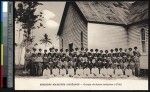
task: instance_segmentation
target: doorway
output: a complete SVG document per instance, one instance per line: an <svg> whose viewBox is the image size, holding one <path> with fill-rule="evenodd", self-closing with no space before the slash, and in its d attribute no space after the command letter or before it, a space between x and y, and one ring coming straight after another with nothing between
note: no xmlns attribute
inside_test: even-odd
<svg viewBox="0 0 150 92"><path fill-rule="evenodd" d="M69 51L71 52L73 48L73 43L70 43L69 46Z"/></svg>

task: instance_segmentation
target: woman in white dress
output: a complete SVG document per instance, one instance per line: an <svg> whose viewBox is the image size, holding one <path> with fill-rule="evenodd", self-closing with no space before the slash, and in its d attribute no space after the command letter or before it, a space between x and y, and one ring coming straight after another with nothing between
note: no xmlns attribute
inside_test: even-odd
<svg viewBox="0 0 150 92"><path fill-rule="evenodd" d="M76 72L75 78L76 77L83 77L83 68L81 67L77 67Z"/></svg>
<svg viewBox="0 0 150 92"><path fill-rule="evenodd" d="M98 68L94 66L91 70L92 76L95 77L99 77L99 69Z"/></svg>
<svg viewBox="0 0 150 92"><path fill-rule="evenodd" d="M54 77L59 76L59 68L55 66L52 70L52 73Z"/></svg>
<svg viewBox="0 0 150 92"><path fill-rule="evenodd" d="M60 74L61 76L65 76L66 74L66 70L63 66L61 70L60 68Z"/></svg>
<svg viewBox="0 0 150 92"><path fill-rule="evenodd" d="M43 76L46 77L50 77L50 70L48 66L46 66L46 67L43 71Z"/></svg>
<svg viewBox="0 0 150 92"><path fill-rule="evenodd" d="M133 76L133 73L131 68L129 64L125 71L125 75L126 77L130 77Z"/></svg>
<svg viewBox="0 0 150 92"><path fill-rule="evenodd" d="M114 71L113 67L109 66L107 69L107 73L108 77L115 77L114 72Z"/></svg>
<svg viewBox="0 0 150 92"><path fill-rule="evenodd" d="M86 69L85 67L83 71L84 77L90 77L91 76L90 72L90 68L89 67L86 67Z"/></svg>
<svg viewBox="0 0 150 92"><path fill-rule="evenodd" d="M100 77L107 77L107 70L105 66L103 66L103 67L100 71Z"/></svg>
<svg viewBox="0 0 150 92"><path fill-rule="evenodd" d="M118 77L123 77L123 71L120 67L122 66L118 65L117 68L116 70L115 68L115 76Z"/></svg>
<svg viewBox="0 0 150 92"><path fill-rule="evenodd" d="M71 65L68 70L68 75L69 77L73 77L74 75L74 69Z"/></svg>

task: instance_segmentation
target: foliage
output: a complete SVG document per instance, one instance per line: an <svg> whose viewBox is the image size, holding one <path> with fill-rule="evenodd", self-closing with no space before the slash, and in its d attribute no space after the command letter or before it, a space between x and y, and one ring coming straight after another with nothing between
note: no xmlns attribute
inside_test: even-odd
<svg viewBox="0 0 150 92"><path fill-rule="evenodd" d="M33 42L34 37L31 36L31 30L42 27L44 27L42 23L42 12L39 13L41 14L35 14L36 10L37 10L37 6L41 5L43 4L36 1L23 1L15 3L17 4L17 7L15 7L15 19L16 23L21 23L21 25L22 29L19 30L24 30L25 36L24 34L25 38L23 41L23 45L28 44ZM28 43L25 43L26 42Z"/></svg>
<svg viewBox="0 0 150 92"><path fill-rule="evenodd" d="M44 34L44 37L40 40L41 42L41 44L43 44L47 45L48 43L52 44L51 40L47 34Z"/></svg>

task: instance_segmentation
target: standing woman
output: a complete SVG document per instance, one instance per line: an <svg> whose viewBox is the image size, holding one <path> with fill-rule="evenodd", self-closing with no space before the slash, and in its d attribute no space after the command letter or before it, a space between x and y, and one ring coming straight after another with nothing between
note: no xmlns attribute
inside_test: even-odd
<svg viewBox="0 0 150 92"><path fill-rule="evenodd" d="M67 75L68 73L68 61L69 63L68 57L65 57L64 60L64 67L66 70Z"/></svg>
<svg viewBox="0 0 150 92"><path fill-rule="evenodd" d="M42 74L42 68L43 64L41 63L43 63L43 59L41 53L38 53L38 57L36 59L37 71L36 75L37 74L39 76L43 75Z"/></svg>
<svg viewBox="0 0 150 92"><path fill-rule="evenodd" d="M29 70L27 68L29 64L29 63L31 60L31 54L29 49L26 49L25 58L24 56L25 62L24 67L25 71Z"/></svg>
<svg viewBox="0 0 150 92"><path fill-rule="evenodd" d="M97 66L99 70L99 75L100 73L101 68L102 70L102 59L100 58L98 58L97 65L95 66Z"/></svg>
<svg viewBox="0 0 150 92"><path fill-rule="evenodd" d="M141 55L139 51L137 49L139 48L135 47L134 48L134 52L133 50L135 64L135 75L138 76L140 75L140 59Z"/></svg>
<svg viewBox="0 0 150 92"><path fill-rule="evenodd" d="M60 70L62 66L61 56L60 58L59 56L58 61L58 62L57 66Z"/></svg>
<svg viewBox="0 0 150 92"><path fill-rule="evenodd" d="M34 65L35 71L34 75L37 76L38 74L38 61L39 63L38 58L38 53L34 58Z"/></svg>
<svg viewBox="0 0 150 92"><path fill-rule="evenodd" d="M48 62L48 57L47 50L44 50L43 61L43 69L45 69Z"/></svg>
<svg viewBox="0 0 150 92"><path fill-rule="evenodd" d="M135 75L135 63L132 59L129 63L129 65L132 71L133 75Z"/></svg>
<svg viewBox="0 0 150 92"><path fill-rule="evenodd" d="M76 69L76 54L74 54L72 58L73 65L74 71L75 73Z"/></svg>
<svg viewBox="0 0 150 92"><path fill-rule="evenodd" d="M53 64L53 58L49 58L49 62L50 74L52 74Z"/></svg>
<svg viewBox="0 0 150 92"><path fill-rule="evenodd" d="M32 55L30 66L29 68L30 70L30 74L31 76L35 76L36 74L36 61L35 63L36 56L37 55L33 54Z"/></svg>

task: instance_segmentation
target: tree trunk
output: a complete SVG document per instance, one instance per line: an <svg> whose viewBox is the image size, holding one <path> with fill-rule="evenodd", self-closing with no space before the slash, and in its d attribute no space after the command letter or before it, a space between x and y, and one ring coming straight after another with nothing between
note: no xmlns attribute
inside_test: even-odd
<svg viewBox="0 0 150 92"><path fill-rule="evenodd" d="M19 41L18 44L19 42L19 46L18 50L19 48L18 55L18 63L20 67L20 56L21 58L20 51L21 48L20 43L20 29L19 31L19 39L18 37Z"/></svg>

